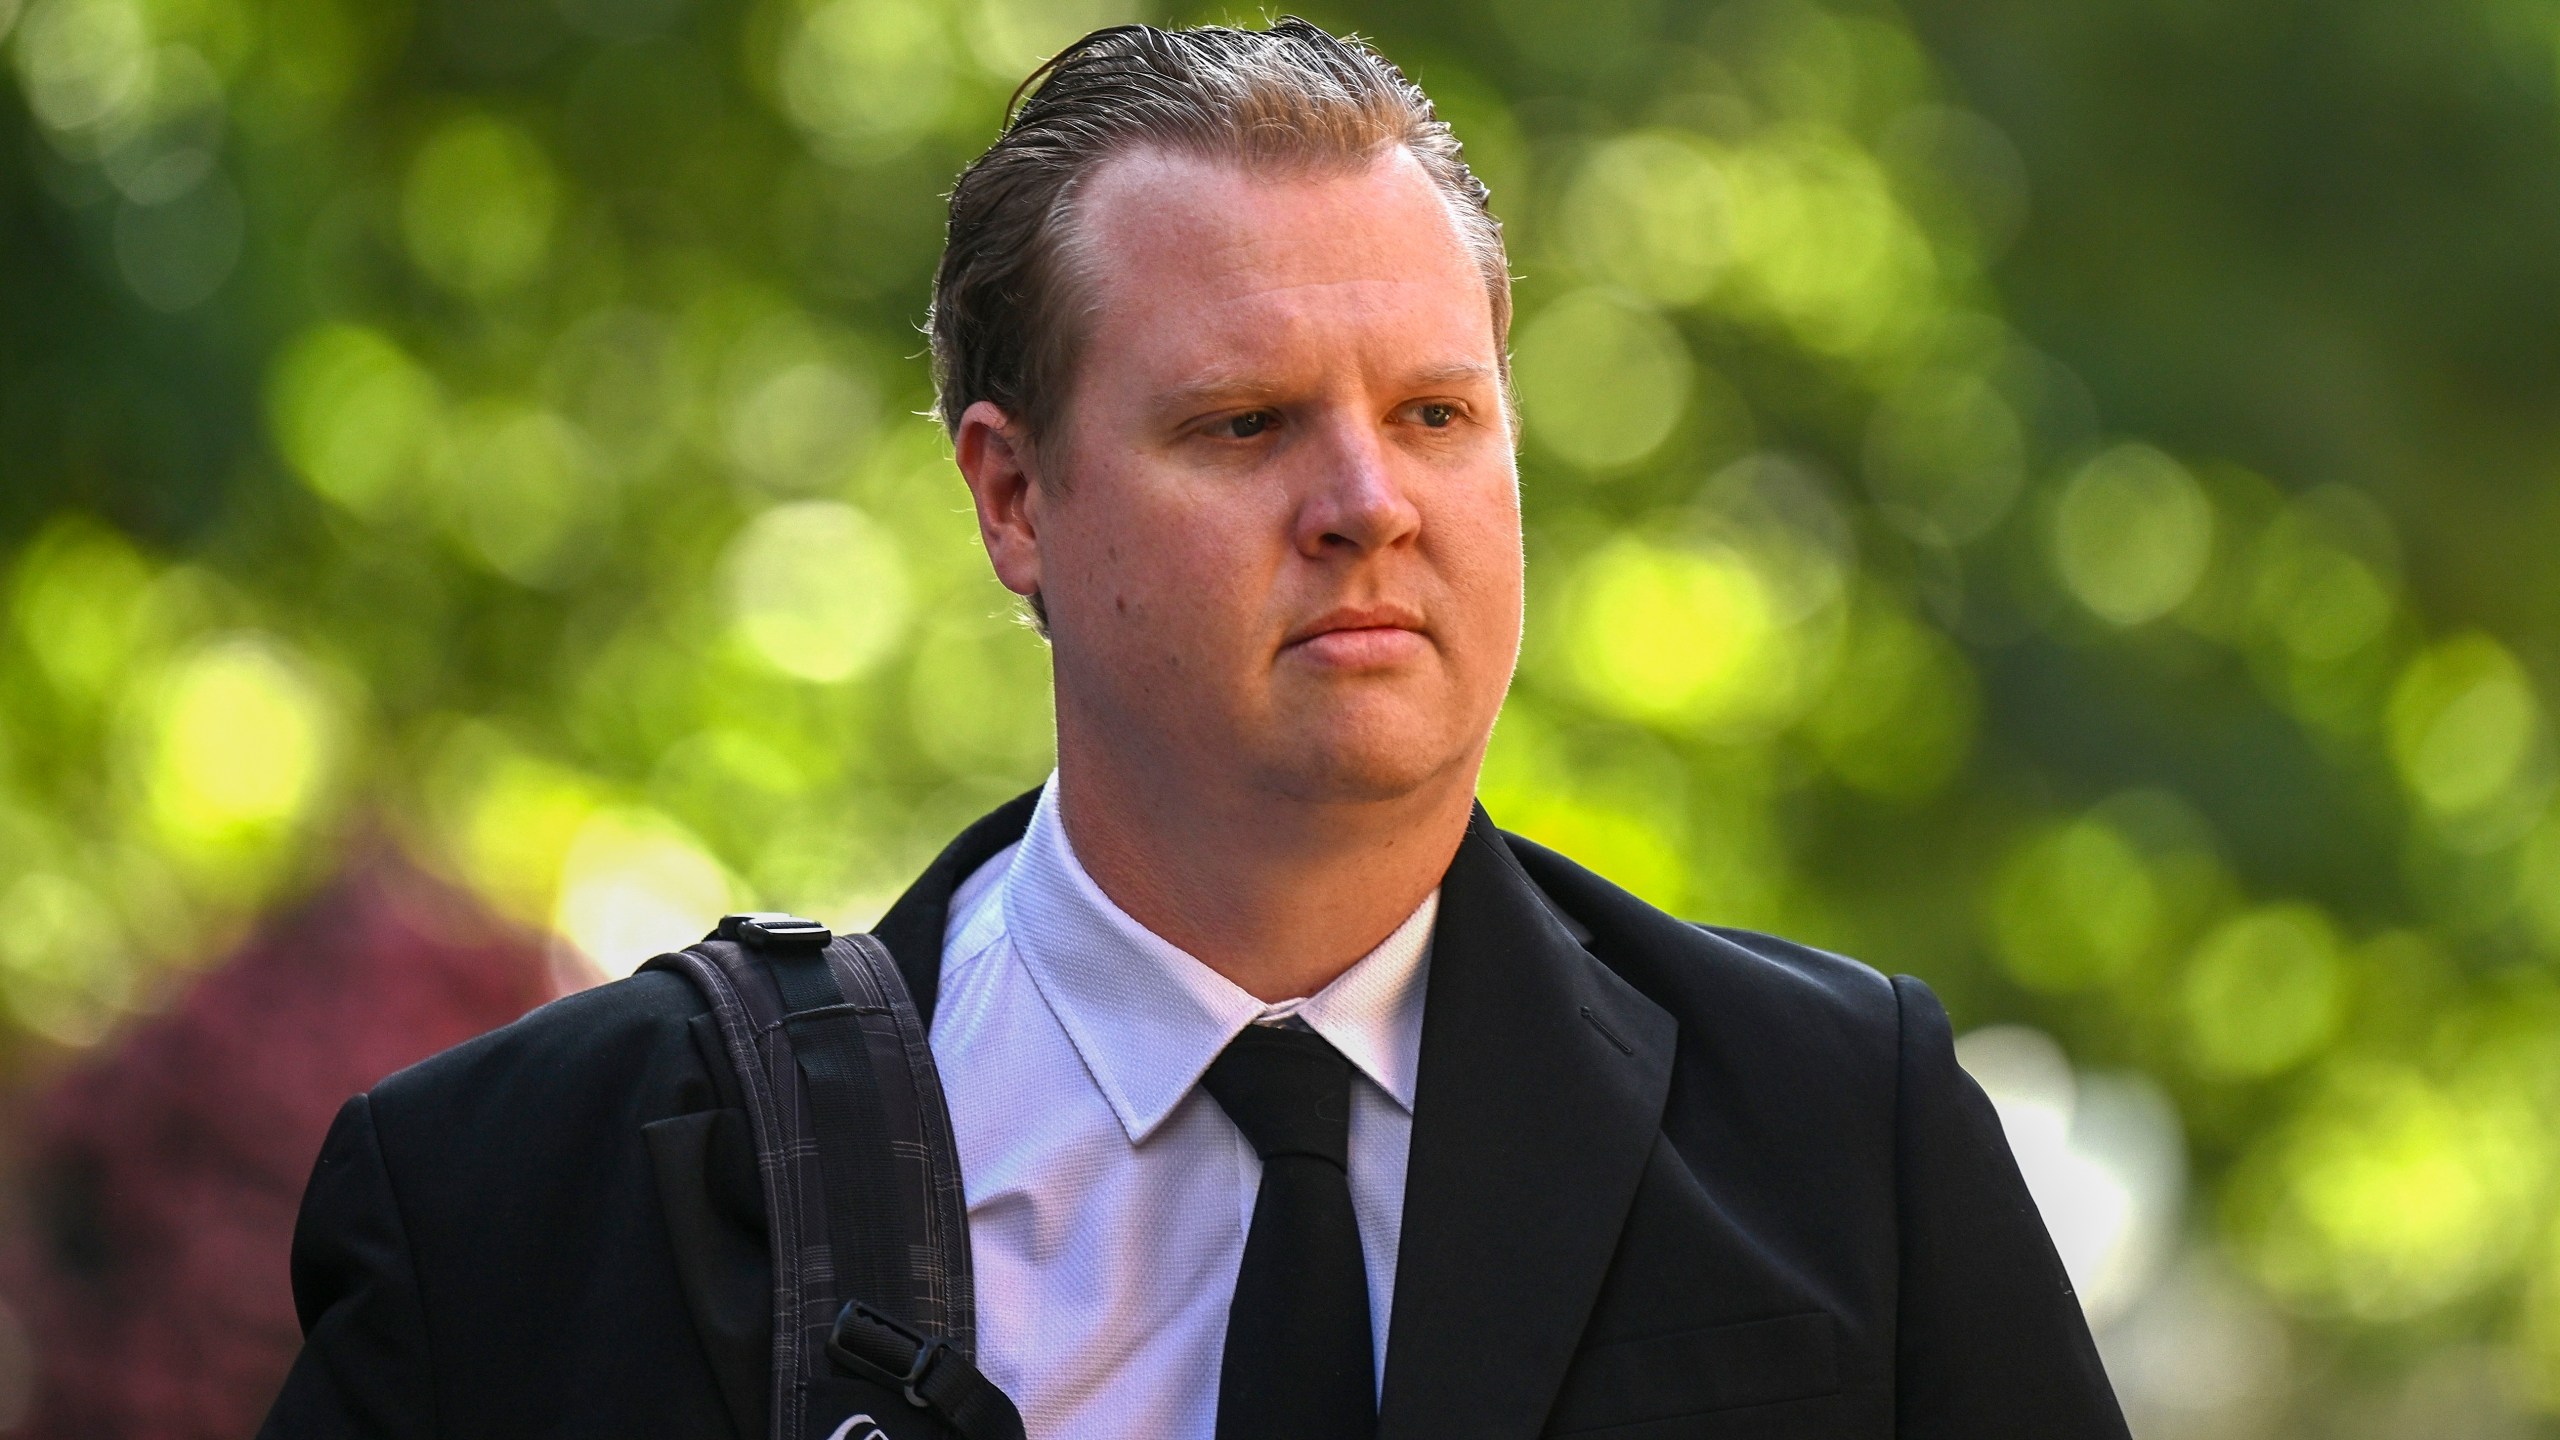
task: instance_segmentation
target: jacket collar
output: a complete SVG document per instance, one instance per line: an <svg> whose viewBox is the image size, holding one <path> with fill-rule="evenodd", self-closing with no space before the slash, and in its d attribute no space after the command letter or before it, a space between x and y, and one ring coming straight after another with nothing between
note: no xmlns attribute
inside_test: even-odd
<svg viewBox="0 0 2560 1440"><path fill-rule="evenodd" d="M871 931L891 952L925 1029L929 1032L938 991L946 922L954 893L980 866L1023 837L1043 791L1035 787L972 824L953 840L888 910Z"/></svg>
<svg viewBox="0 0 2560 1440"><path fill-rule="evenodd" d="M1659 1129L1672 1067L1676 1021L1585 951L1479 806L1446 877L1426 998L1413 1136L1378 1440L1461 1434L1488 1440L1524 1440L1537 1435L1573 1355Z"/></svg>

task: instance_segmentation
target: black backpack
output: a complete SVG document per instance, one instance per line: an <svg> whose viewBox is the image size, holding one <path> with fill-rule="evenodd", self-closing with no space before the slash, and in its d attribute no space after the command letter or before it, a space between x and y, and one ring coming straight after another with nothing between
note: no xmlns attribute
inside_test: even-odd
<svg viewBox="0 0 2560 1440"><path fill-rule="evenodd" d="M773 1276L772 1436L777 1440L1025 1440L1022 1423L1010 1399L975 1367L973 1296L964 1194L943 1092L918 1012L886 947L870 935L835 936L823 925L781 913L730 915L698 946L656 957L643 967L681 972L707 997L738 1082L757 1150Z"/></svg>

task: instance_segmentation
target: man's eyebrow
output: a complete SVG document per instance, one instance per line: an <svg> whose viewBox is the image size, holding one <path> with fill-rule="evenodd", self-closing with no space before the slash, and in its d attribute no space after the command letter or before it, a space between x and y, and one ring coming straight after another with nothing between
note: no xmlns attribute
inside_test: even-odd
<svg viewBox="0 0 2560 1440"><path fill-rule="evenodd" d="M1196 376L1158 394L1154 407L1165 412L1184 411L1215 403L1276 399L1285 392L1286 387L1270 379L1243 374L1213 374Z"/></svg>
<svg viewBox="0 0 2560 1440"><path fill-rule="evenodd" d="M1493 366L1471 361L1462 361L1426 368L1409 375L1405 383L1408 388L1417 388L1491 382L1498 376Z"/></svg>
<svg viewBox="0 0 2560 1440"><path fill-rule="evenodd" d="M1215 404L1274 400L1282 397L1291 387L1268 378L1246 374L1212 374L1196 376L1158 394L1154 407L1163 412L1179 412ZM1498 374L1494 366L1474 361L1460 361L1426 367L1406 375L1400 385L1407 390L1492 382Z"/></svg>

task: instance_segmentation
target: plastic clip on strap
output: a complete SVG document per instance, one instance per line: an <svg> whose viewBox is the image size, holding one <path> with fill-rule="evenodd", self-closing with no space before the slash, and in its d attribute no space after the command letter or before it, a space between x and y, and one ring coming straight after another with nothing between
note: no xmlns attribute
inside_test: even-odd
<svg viewBox="0 0 2560 1440"><path fill-rule="evenodd" d="M834 938L829 928L818 922L779 912L754 912L725 915L720 921L716 933L720 938L764 951L822 950Z"/></svg>
<svg viewBox="0 0 2560 1440"><path fill-rule="evenodd" d="M924 1336L856 1299L843 1305L825 1346L830 1356L856 1374L899 1389L910 1404L939 1416L966 1440L1024 1440L1024 1427L1010 1399L946 1340Z"/></svg>

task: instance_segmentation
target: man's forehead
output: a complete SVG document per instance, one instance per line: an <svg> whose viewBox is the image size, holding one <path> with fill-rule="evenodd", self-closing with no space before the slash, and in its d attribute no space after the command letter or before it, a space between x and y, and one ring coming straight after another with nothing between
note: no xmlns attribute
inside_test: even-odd
<svg viewBox="0 0 2560 1440"><path fill-rule="evenodd" d="M1411 153L1398 145L1356 165L1267 169L1159 149L1140 149L1115 158L1093 176L1077 205L1081 270L1094 282L1127 284L1145 292L1190 285L1227 289L1334 283L1472 281L1475 271L1447 202Z"/></svg>
<svg viewBox="0 0 2560 1440"><path fill-rule="evenodd" d="M1398 148L1357 169L1261 173L1235 164L1161 152L1134 153L1098 174L1081 207L1080 266L1090 308L1088 340L1148 385L1202 389L1194 380L1241 368L1277 378L1267 367L1324 350L1328 368L1365 351L1363 369L1491 364L1494 343L1485 281L1439 191L1411 154Z"/></svg>

